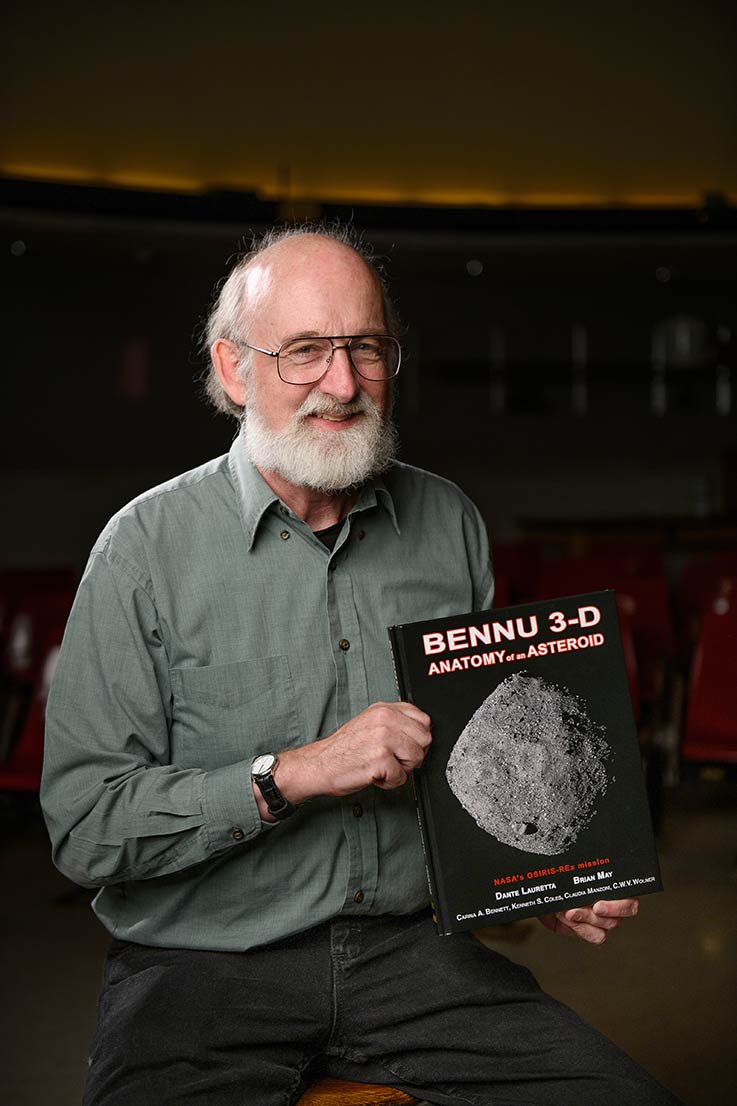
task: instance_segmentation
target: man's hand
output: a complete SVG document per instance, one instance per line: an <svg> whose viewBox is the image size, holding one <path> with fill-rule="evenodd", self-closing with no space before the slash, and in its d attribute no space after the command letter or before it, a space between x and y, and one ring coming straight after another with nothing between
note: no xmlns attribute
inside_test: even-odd
<svg viewBox="0 0 737 1106"><path fill-rule="evenodd" d="M414 705L405 702L379 703L372 705L339 728L330 736L308 745L280 752L275 779L283 796L296 804L319 795L341 796L350 794L372 785L385 789L397 788L405 783L411 771L421 765L431 741L430 717Z"/></svg>
<svg viewBox="0 0 737 1106"><path fill-rule="evenodd" d="M567 936L576 936L593 944L602 944L606 939L609 931L617 927L620 919L636 915L639 908L639 902L636 898L616 900L600 900L591 907L577 907L553 914L540 916L539 921L552 931Z"/></svg>

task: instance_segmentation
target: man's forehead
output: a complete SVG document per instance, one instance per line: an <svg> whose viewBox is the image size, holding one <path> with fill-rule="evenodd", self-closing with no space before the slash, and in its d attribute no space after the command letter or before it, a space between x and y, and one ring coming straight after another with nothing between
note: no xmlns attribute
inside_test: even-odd
<svg viewBox="0 0 737 1106"><path fill-rule="evenodd" d="M285 239L267 248L252 261L248 268L249 277L254 273L254 291L264 286L267 280L294 280L316 271L322 273L339 270L353 270L356 276L375 281L375 276L363 258L353 248L326 236L315 234L304 234Z"/></svg>
<svg viewBox="0 0 737 1106"><path fill-rule="evenodd" d="M289 299L300 299L313 293L329 296L331 290L338 293L339 300L349 300L352 294L363 302L374 301L383 316L383 307L380 286L375 274L356 251L334 240L316 235L303 235L282 241L265 250L250 263L245 276L244 289L245 306L251 318L265 308L271 313L276 306L285 307Z"/></svg>

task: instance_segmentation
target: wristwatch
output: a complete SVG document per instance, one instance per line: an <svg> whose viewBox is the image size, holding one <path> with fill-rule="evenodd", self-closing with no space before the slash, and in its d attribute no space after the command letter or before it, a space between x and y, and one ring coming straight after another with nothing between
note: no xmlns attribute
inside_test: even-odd
<svg viewBox="0 0 737 1106"><path fill-rule="evenodd" d="M273 775L278 763L278 755L271 753L258 755L253 761L251 768L251 778L260 791L271 814L279 821L284 820L296 812L297 808L282 795L274 779Z"/></svg>

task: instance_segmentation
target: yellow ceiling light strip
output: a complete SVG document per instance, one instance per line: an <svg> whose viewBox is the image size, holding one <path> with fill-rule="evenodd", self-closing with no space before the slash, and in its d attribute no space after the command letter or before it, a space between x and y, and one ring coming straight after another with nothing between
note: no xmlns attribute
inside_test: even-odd
<svg viewBox="0 0 737 1106"><path fill-rule="evenodd" d="M10 163L8 164L0 164L0 173L7 177L46 182L89 184L98 184L100 175L76 166L60 165L37 165L33 163Z"/></svg>
<svg viewBox="0 0 737 1106"><path fill-rule="evenodd" d="M198 193L206 190L202 182L194 179L174 176L153 175L141 173L123 173L113 173L105 177L105 184L117 187L145 190L186 193Z"/></svg>
<svg viewBox="0 0 737 1106"><path fill-rule="evenodd" d="M592 191L524 192L460 189L325 188L318 195L294 188L287 197L271 183L261 186L252 181L234 180L207 181L181 176L141 172L118 171L102 173L71 165L40 165L33 163L0 164L0 174L11 178L112 188L123 188L194 194L220 189L255 192L264 199L286 203L359 203L402 206L406 205L555 208L640 208L647 207L670 208L697 208L703 206L703 196L695 192L610 194ZM723 192L722 196L729 204L737 204L737 193Z"/></svg>
<svg viewBox="0 0 737 1106"><path fill-rule="evenodd" d="M8 177L50 183L73 183L103 187L114 187L182 193L198 193L207 190L204 182L190 178L141 172L96 172L75 166L45 165L41 166L30 163L0 164L0 174Z"/></svg>

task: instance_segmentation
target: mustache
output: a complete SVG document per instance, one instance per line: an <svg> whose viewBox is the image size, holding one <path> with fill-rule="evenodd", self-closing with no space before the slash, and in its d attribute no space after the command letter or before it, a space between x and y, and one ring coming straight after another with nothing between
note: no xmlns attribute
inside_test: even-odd
<svg viewBox="0 0 737 1106"><path fill-rule="evenodd" d="M346 416L358 414L365 414L376 415L378 411L376 405L372 399L363 392L353 400L347 403L341 403L327 396L313 393L307 397L295 414L296 420L302 420L310 416Z"/></svg>

